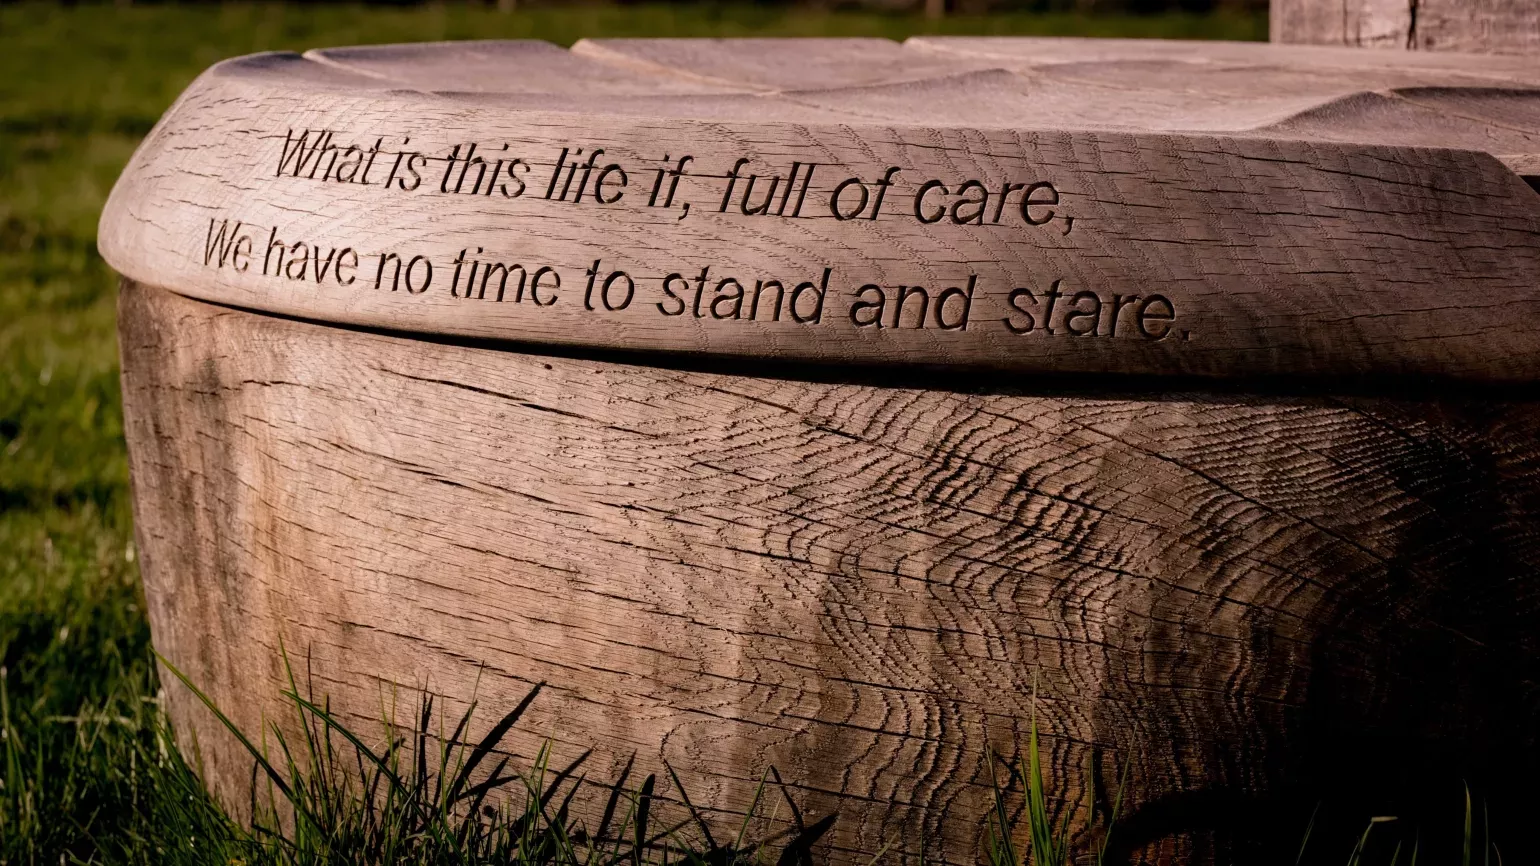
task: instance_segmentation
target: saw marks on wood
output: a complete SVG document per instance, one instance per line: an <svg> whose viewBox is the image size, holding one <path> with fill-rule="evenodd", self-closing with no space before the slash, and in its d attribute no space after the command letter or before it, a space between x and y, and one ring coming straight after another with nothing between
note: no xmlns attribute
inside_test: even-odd
<svg viewBox="0 0 1540 866"><path fill-rule="evenodd" d="M126 420L135 484L137 529L156 645L248 730L280 714L278 642L310 657L318 688L350 724L371 731L389 688L432 687L455 713L476 693L487 721L543 679L551 686L512 742L525 759L553 735L559 762L595 746L594 781L634 754L647 773L670 763L723 827L734 827L767 765L777 766L807 815L841 814L828 840L835 862L863 861L888 842L899 856L972 863L988 804L987 749L1013 755L1037 715L1056 803L1083 804L1087 761L1112 790L1121 761L1132 761L1128 844L1152 862L1227 851L1192 804L1217 795L1244 812L1290 780L1321 786L1397 747L1465 766L1529 766L1535 713L1496 710L1534 678L1539 448L1535 405L1196 394L1035 395L994 378L956 389L905 387L900 380L836 382L633 365L428 342L254 315L125 283L121 311ZM173 717L203 744L209 775L228 798L242 800L250 767L185 692L172 692Z"/></svg>

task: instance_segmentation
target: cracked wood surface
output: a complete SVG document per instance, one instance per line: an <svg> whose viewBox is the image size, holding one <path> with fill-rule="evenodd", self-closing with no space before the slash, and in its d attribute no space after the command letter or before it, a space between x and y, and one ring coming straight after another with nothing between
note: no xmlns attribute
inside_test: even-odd
<svg viewBox="0 0 1540 866"><path fill-rule="evenodd" d="M196 81L143 144L115 189L101 222L100 249L123 275L199 298L324 321L443 335L827 363L912 364L1036 372L1244 377L1433 377L1477 381L1533 381L1540 371L1540 196L1523 178L1540 176L1540 66L1532 58L1231 43L922 36L911 40L582 40L569 51L541 42L490 42L332 49L227 60ZM328 182L338 154L321 174L277 171L292 137L308 130L341 147L381 148L363 182ZM547 199L562 177L560 155L578 148L625 168L631 181L616 204ZM473 142L482 158L522 159L527 195L451 194L449 154ZM550 271L541 297L515 292L460 296L455 258ZM730 276L742 286L817 284L827 275L822 307L802 295L807 322L734 299ZM892 186L875 218L839 219L828 205L843 178L861 178L871 198L889 168ZM597 260L632 279L635 299L612 311L585 290L585 270ZM921 221L961 198L970 179L992 194L984 224ZM381 182L402 153L424 153L423 186L409 193ZM741 212L783 174L778 216ZM316 265L268 271L274 240L293 258L314 253ZM946 309L956 328L944 328L938 295L951 287L972 292ZM806 209L787 208L797 166L815 165L797 199ZM677 185L654 171L692 156ZM692 209L647 205L662 188ZM431 267L437 277L417 295L409 287ZM423 257L402 290L400 267ZM914 286L928 294L902 308Z"/></svg>
<svg viewBox="0 0 1540 866"><path fill-rule="evenodd" d="M1438 767L1514 782L1531 799L1492 797L1497 809L1533 802L1534 742L1540 494L1540 407L1500 395L1442 400L1180 392L1038 393L1001 378L842 381L765 375L761 365L648 366L385 335L223 308L124 280L120 311L126 432L132 462L138 540L155 644L249 731L283 715L278 641L309 661L316 688L355 730L372 731L392 688L432 687L452 717L477 692L485 726L541 679L551 685L511 743L525 759L551 734L558 764L593 746L589 778L601 782L634 752L644 772L677 767L694 801L731 829L767 765L776 765L805 814L841 813L826 842L833 863L860 862L889 842L898 857L972 863L988 804L986 748L1014 754L1036 712L1056 804L1085 804L1084 767L1098 767L1101 809L1123 761L1131 761L1130 813L1118 842L1144 862L1233 862L1241 848L1211 827L1242 831L1291 785L1314 799L1370 782L1428 802ZM244 802L250 764L187 693L171 685L169 708L183 737L197 736L209 778L230 801ZM1295 849L1300 825L1288 823L1267 856Z"/></svg>
<svg viewBox="0 0 1540 866"><path fill-rule="evenodd" d="M1531 0L1270 0L1270 34L1273 42L1321 44L1394 49L1500 53L1533 56L1540 51L1540 5Z"/></svg>

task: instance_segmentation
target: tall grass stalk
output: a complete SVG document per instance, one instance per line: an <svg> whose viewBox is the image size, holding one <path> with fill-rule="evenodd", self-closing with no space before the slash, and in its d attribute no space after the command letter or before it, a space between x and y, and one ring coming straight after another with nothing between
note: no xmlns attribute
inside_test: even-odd
<svg viewBox="0 0 1540 866"><path fill-rule="evenodd" d="M1070 816L1065 815L1055 822L1052 816L1042 766L1037 718L1034 710L1029 729L1027 753L1014 766L994 755L990 755L989 766L993 797L983 852L987 866L1071 866L1073 862ZM1110 815L1100 827L1094 825L1095 803L1095 767L1088 762L1084 784L1088 794L1086 810L1088 836L1099 831L1100 839L1090 851L1096 866L1103 866L1121 810L1131 764L1125 760ZM1013 822L1010 817L1008 803L1011 788L1018 780L1022 785L1028 848L1019 853L1013 838ZM1008 768L1006 785L1001 784L996 768L997 764Z"/></svg>

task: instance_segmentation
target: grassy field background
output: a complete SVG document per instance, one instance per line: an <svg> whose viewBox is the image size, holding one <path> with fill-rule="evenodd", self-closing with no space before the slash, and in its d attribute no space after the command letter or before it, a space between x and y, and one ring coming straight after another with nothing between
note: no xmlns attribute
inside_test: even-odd
<svg viewBox="0 0 1540 866"><path fill-rule="evenodd" d="M154 701L157 686L135 564L114 335L114 277L95 252L96 217L111 185L136 144L185 85L202 69L224 57L257 51L348 44L471 38L540 38L566 44L584 36L659 35L874 35L898 38L919 32L1263 39L1267 32L1263 17L1147 17L1007 16L926 21L909 16L732 6L534 8L506 15L480 7L438 5L407 8L240 6L63 8L0 5L0 665L0 735L0 863L137 862L231 862L218 836L223 825L163 736Z"/></svg>

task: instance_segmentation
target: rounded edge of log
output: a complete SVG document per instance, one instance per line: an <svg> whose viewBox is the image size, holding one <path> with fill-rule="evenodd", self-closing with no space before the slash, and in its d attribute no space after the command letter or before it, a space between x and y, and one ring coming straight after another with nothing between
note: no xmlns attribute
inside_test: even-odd
<svg viewBox="0 0 1540 866"><path fill-rule="evenodd" d="M407 45L258 55L222 62L197 79L141 146L110 197L99 231L102 254L123 275L206 300L340 324L466 338L837 365L921 366L1040 374L1275 379L1532 383L1540 378L1539 199L1516 170L1535 171L1540 69L1518 57L1381 54L1315 47L1096 40L925 37L900 45L880 40L591 40L570 51L532 41Z"/></svg>

